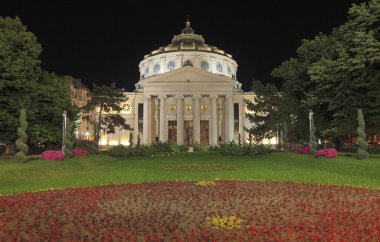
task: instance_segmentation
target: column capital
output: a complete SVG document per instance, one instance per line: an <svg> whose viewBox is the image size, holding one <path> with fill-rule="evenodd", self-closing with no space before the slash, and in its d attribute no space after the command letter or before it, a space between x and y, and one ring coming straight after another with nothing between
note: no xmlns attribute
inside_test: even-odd
<svg viewBox="0 0 380 242"><path fill-rule="evenodd" d="M168 98L167 97L167 95L159 95L158 97L160 100Z"/></svg>
<svg viewBox="0 0 380 242"><path fill-rule="evenodd" d="M179 99L183 99L184 97L184 95L180 94L174 96L176 97L174 98Z"/></svg>
<svg viewBox="0 0 380 242"><path fill-rule="evenodd" d="M195 99L199 99L203 96L199 94L196 94L192 96L194 100Z"/></svg>
<svg viewBox="0 0 380 242"><path fill-rule="evenodd" d="M151 95L144 95L144 101L147 100L149 100L151 97Z"/></svg>
<svg viewBox="0 0 380 242"><path fill-rule="evenodd" d="M233 97L233 94L227 94L226 97L227 99L231 99L232 101Z"/></svg>
<svg viewBox="0 0 380 242"><path fill-rule="evenodd" d="M218 95L216 94L212 94L211 93L210 98L214 99L218 98Z"/></svg>

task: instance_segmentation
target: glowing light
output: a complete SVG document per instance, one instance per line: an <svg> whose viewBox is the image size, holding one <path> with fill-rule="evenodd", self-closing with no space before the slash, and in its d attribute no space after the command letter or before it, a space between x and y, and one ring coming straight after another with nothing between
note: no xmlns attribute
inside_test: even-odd
<svg viewBox="0 0 380 242"><path fill-rule="evenodd" d="M123 140L119 143L126 146L127 146L131 145L130 144L129 140Z"/></svg>
<svg viewBox="0 0 380 242"><path fill-rule="evenodd" d="M111 142L110 140L109 145L114 146L119 145L119 142L114 140L112 141Z"/></svg>

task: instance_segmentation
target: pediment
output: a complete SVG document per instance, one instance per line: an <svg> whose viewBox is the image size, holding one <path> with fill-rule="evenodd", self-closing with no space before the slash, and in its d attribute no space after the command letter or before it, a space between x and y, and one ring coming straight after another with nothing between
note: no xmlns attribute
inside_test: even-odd
<svg viewBox="0 0 380 242"><path fill-rule="evenodd" d="M205 70L189 66L186 66L172 71L157 75L148 77L144 80L140 80L139 84L143 86L154 84L175 84L190 83L195 84L193 83L204 84L233 84L237 81L223 75L220 75L206 71Z"/></svg>

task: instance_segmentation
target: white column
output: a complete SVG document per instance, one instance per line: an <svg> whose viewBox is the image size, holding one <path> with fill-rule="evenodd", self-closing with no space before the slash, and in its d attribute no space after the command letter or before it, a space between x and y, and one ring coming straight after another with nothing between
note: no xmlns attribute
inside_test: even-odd
<svg viewBox="0 0 380 242"><path fill-rule="evenodd" d="M150 116L149 107L150 95L148 95L144 97L143 110L143 144L147 145L149 142L149 120Z"/></svg>
<svg viewBox="0 0 380 242"><path fill-rule="evenodd" d="M223 107L223 103L222 98L219 98L217 103L218 107L217 105L218 113L218 143L219 141L219 137L223 136L222 135L222 123L223 113L222 115Z"/></svg>
<svg viewBox="0 0 380 242"><path fill-rule="evenodd" d="M217 99L218 95L212 95L210 96L211 100L211 144L212 146L216 146L218 144L217 141L217 105L216 107Z"/></svg>
<svg viewBox="0 0 380 242"><path fill-rule="evenodd" d="M227 98L227 106L228 104L227 111L227 116L228 120L227 125L228 126L227 131L227 142L233 141L234 137L234 108L233 99L233 95L228 95Z"/></svg>
<svg viewBox="0 0 380 242"><path fill-rule="evenodd" d="M194 116L193 123L193 129L194 127L193 133L194 139L194 143L200 144L200 100L201 96L199 95L195 95L193 96L194 104L194 113L193 118Z"/></svg>
<svg viewBox="0 0 380 242"><path fill-rule="evenodd" d="M244 129L245 117L246 107L245 109L246 103L245 105L244 97L242 96L240 108L241 109L240 122L240 131L241 135L242 143L246 143L246 131Z"/></svg>
<svg viewBox="0 0 380 242"><path fill-rule="evenodd" d="M165 100L166 96L164 94L163 96L159 96L160 102L160 116L159 133L159 138L161 142L165 142L165 109L166 105L165 104Z"/></svg>
<svg viewBox="0 0 380 242"><path fill-rule="evenodd" d="M134 97L134 102L133 115L134 119L133 124L134 122L133 131L133 144L136 145L137 143L137 137L139 133L138 126L138 103L136 99L136 97Z"/></svg>
<svg viewBox="0 0 380 242"><path fill-rule="evenodd" d="M179 145L183 145L184 143L183 131L184 127L183 107L183 100L184 96L182 95L178 95L176 96L177 102L177 140L177 144Z"/></svg>

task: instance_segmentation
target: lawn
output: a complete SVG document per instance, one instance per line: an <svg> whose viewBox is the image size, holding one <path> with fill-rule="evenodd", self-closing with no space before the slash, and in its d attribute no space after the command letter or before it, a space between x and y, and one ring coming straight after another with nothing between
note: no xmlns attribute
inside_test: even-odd
<svg viewBox="0 0 380 242"><path fill-rule="evenodd" d="M358 160L354 157L340 156L335 159L317 159L307 155L288 153L272 153L268 155L252 157L244 156L240 157L226 156L211 152L204 153L190 153L178 154L168 157L137 157L117 158L104 155L100 155L55 161L33 160L25 164L20 164L8 159L0 159L0 194L5 194L46 189L85 186L126 183L137 183L158 181L181 180L187 181L220 179L224 180L235 179L244 180L291 181L300 183L336 184L375 188L380 188L380 157L376 156L366 160Z"/></svg>

